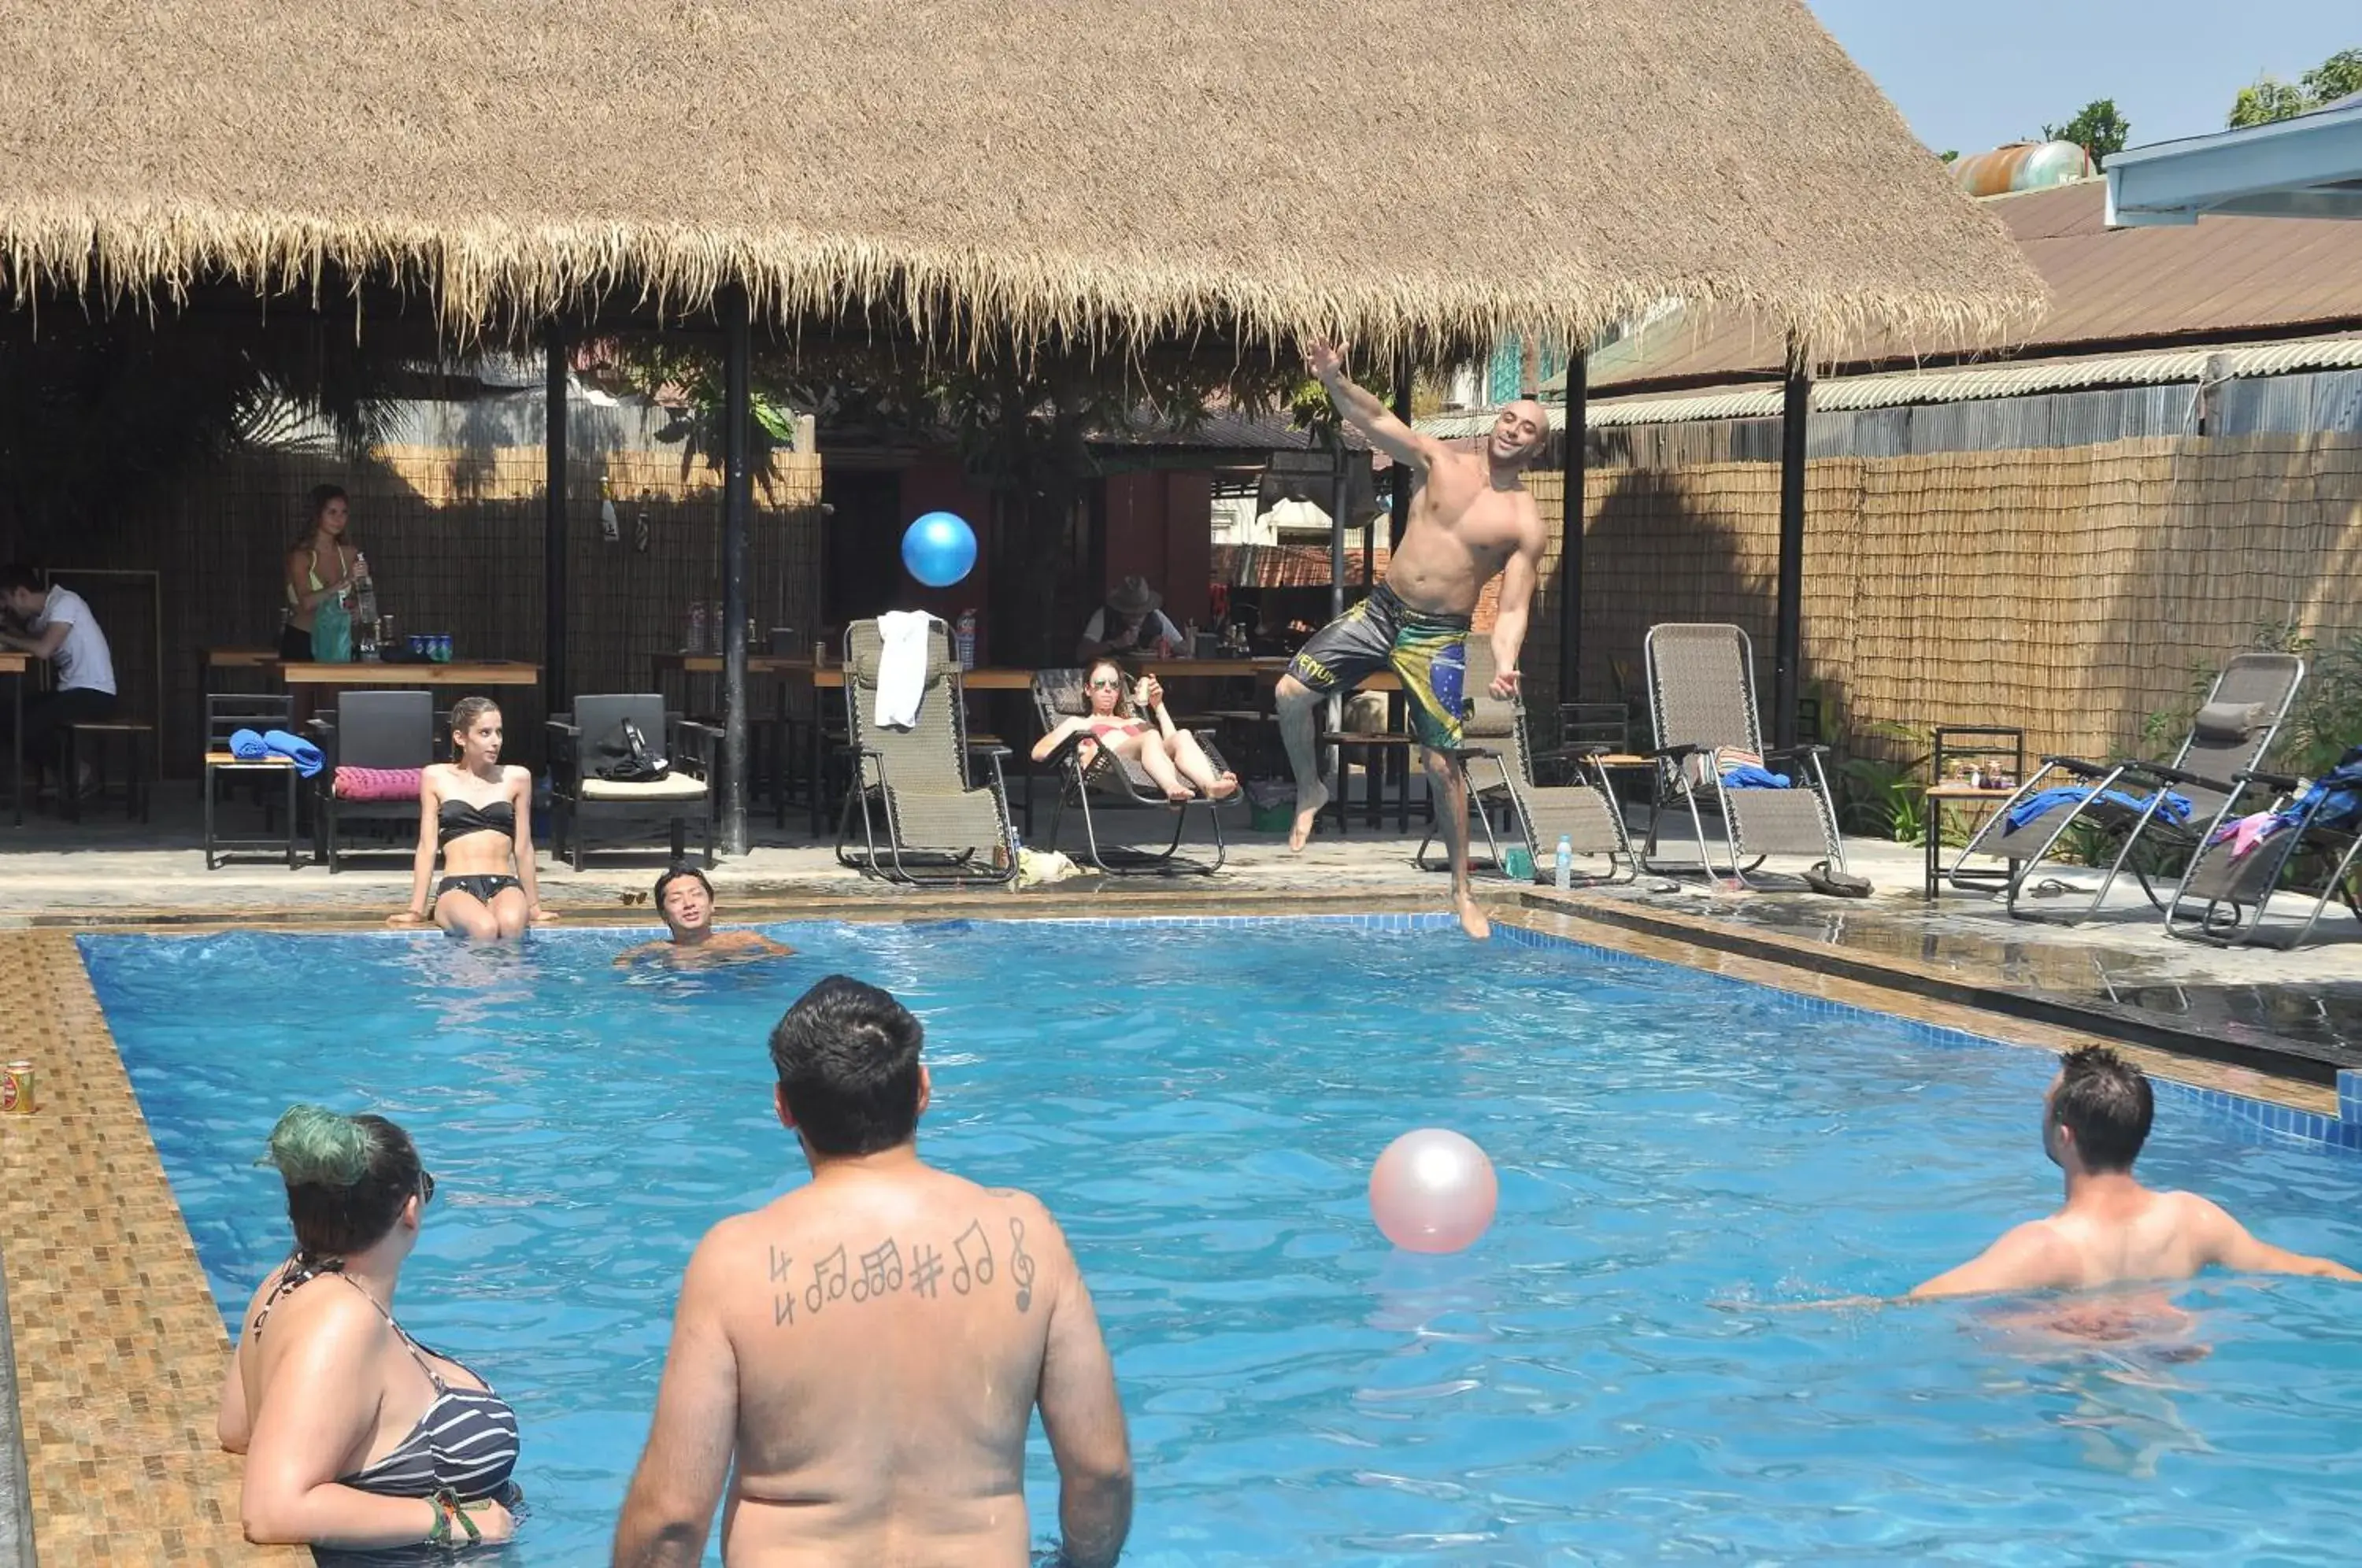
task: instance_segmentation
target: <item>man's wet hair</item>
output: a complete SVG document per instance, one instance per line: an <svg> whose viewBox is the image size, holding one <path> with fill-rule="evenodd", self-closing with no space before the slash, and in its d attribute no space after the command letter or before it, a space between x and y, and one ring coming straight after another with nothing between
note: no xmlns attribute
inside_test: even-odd
<svg viewBox="0 0 2362 1568"><path fill-rule="evenodd" d="M675 880L685 877L695 880L706 890L710 900L713 898L712 886L702 871L693 866L678 865L668 868L656 879L651 896L652 900L661 914L667 890Z"/></svg>
<svg viewBox="0 0 2362 1568"><path fill-rule="evenodd" d="M2129 1171L2144 1144L2153 1121L2154 1101L2151 1087L2141 1070L2104 1045L2092 1045L2065 1053L2061 1058L2061 1080L2052 1100L2051 1116L2073 1134L2075 1147L2087 1169L2102 1172Z"/></svg>
<svg viewBox="0 0 2362 1568"><path fill-rule="evenodd" d="M923 1029L917 1018L885 990L845 976L833 974L818 982L791 1006L772 1032L768 1048L787 1109L814 1153L838 1156L868 1154L910 1142L917 1122Z"/></svg>

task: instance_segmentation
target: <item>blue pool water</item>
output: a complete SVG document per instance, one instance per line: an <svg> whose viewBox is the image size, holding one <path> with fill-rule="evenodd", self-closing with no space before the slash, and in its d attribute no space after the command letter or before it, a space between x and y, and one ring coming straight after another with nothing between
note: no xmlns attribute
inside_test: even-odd
<svg viewBox="0 0 2362 1568"><path fill-rule="evenodd" d="M979 1180L1034 1188L1065 1224L1096 1293L1131 1416L1141 1495L1130 1563L2082 1562L2348 1562L2362 1457L2362 1287L2213 1279L2179 1289L2202 1360L2077 1346L2004 1326L1973 1307L1769 1312L1768 1303L1904 1289L2056 1201L2036 1132L2048 1058L1595 951L1308 921L1229 925L1043 923L774 926L801 955L724 974L624 974L609 964L630 933L539 933L522 951L466 951L435 936L86 938L86 957L217 1297L235 1309L287 1244L276 1175L250 1165L277 1111L298 1098L385 1112L412 1129L441 1185L399 1303L414 1332L470 1359L520 1406L532 1514L512 1560L539 1565L599 1562L652 1405L679 1269L704 1228L804 1178L768 1107L767 1028L810 979L841 969L889 987L924 1016L936 1088L924 1151ZM2362 1159L2237 1126L2176 1096L2165 1101L2143 1174L2208 1191L2281 1244L2362 1259ZM1396 1132L1431 1122L1476 1137L1501 1170L1501 1217L1471 1253L1440 1259L1392 1253L1365 1216L1368 1165ZM1054 1477L1037 1431L1029 1487L1037 1538L1054 1529Z"/></svg>

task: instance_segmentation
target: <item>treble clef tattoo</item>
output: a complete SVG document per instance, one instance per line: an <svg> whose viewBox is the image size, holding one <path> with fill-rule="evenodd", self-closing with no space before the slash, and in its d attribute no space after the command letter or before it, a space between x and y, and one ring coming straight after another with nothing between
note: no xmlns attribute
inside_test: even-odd
<svg viewBox="0 0 2362 1568"><path fill-rule="evenodd" d="M1010 1217L1010 1223L1012 1238L1012 1252L1010 1261L1010 1272L1017 1286L1016 1305L1021 1313L1030 1310L1035 1270L1034 1263L1024 1248L1024 1227L1021 1219Z"/></svg>

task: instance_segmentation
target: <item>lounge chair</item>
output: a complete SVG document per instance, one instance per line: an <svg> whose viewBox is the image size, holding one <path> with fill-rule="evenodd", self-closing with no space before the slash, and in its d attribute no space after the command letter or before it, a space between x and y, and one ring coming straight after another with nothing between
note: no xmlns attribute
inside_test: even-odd
<svg viewBox="0 0 2362 1568"><path fill-rule="evenodd" d="M875 723L882 640L876 620L856 621L845 629L844 662L848 744L856 767L840 819L837 856L848 867L905 885L1009 883L1018 872L1002 770L1003 747L982 748L990 776L985 784L970 784L963 685L945 623L930 616L923 689L911 728L897 729ZM861 838L852 839L856 816Z"/></svg>
<svg viewBox="0 0 2362 1568"><path fill-rule="evenodd" d="M1072 736L1047 759L1060 783L1046 845L1054 848L1065 810L1070 802L1078 808L1086 830L1085 856L1091 867L1109 875L1214 874L1225 864L1227 850L1218 802L1200 794L1176 809L1137 761L1120 757L1098 746L1089 767L1080 761L1081 735ZM1032 693L1042 731L1045 734L1065 718L1088 712L1085 668L1070 668L1036 670ZM1102 844L1098 811L1154 809L1172 823L1172 835L1162 850ZM1210 825L1215 852L1210 863L1180 856L1179 848L1191 812L1202 809ZM1193 732L1217 772L1231 771L1209 729Z"/></svg>
<svg viewBox="0 0 2362 1568"><path fill-rule="evenodd" d="M690 826L696 824L707 867L715 865L712 764L718 730L666 712L661 693L579 695L571 712L547 719L553 854L568 860L575 872L582 871L591 828L623 831L601 833L611 845L645 839L659 827L666 832L673 863L686 859ZM609 778L632 754L626 723L636 732L646 751L669 764L663 778Z"/></svg>
<svg viewBox="0 0 2362 1568"><path fill-rule="evenodd" d="M1489 694L1496 667L1487 638L1471 637L1466 647L1464 744L1456 754L1470 799L1472 833L1480 823L1490 848L1490 867L1507 870L1492 814L1502 810L1522 837L1531 857L1534 881L1552 881L1558 839L1567 837L1576 856L1604 858L1604 872L1578 873L1577 885L1593 886L1632 880L1638 867L1622 818L1595 759L1615 749L1605 743L1567 748L1576 766L1576 783L1545 786L1536 783L1527 711L1521 698L1505 701ZM1422 870L1450 869L1427 858L1438 831L1432 822L1414 857Z"/></svg>
<svg viewBox="0 0 2362 1568"><path fill-rule="evenodd" d="M2353 876L2362 847L2362 746L2348 751L2337 768L2299 794L2299 778L2253 770L2235 777L2232 799L2215 828L2191 857L2181 883L2164 911L2167 933L2226 946L2258 944L2291 949L2305 941L2334 896L2362 920ZM2293 929L2264 924L2269 900L2278 892L2311 899L2302 919ZM2242 830L2241 798L2254 789L2253 804L2278 803Z"/></svg>
<svg viewBox="0 0 2362 1568"><path fill-rule="evenodd" d="M2195 852L2226 815L2238 790L2237 776L2257 769L2276 736L2305 675L2304 661L2291 654L2251 652L2233 657L2214 682L2170 765L2125 759L2111 764L2048 755L1999 810L1993 811L1960 854L1962 864L1978 854L2011 862L2003 896L2011 915L2035 920L2049 913L2020 909L2028 882L2081 823L2095 837L2099 854L2113 846L2116 852L2078 918L2098 912L2120 874L2129 868L2154 906L2168 907L2157 886L2161 876L2146 856ZM2073 891L2070 886L2051 876L2034 885L2040 893ZM1953 885L1981 892L1961 878L1956 867Z"/></svg>
<svg viewBox="0 0 2362 1568"><path fill-rule="evenodd" d="M1823 761L1827 747L1813 744L1767 751L1762 743L1749 638L1738 625L1709 624L1663 624L1650 629L1645 643L1649 691L1656 740L1653 802L1642 861L1652 870L1688 868L1659 867L1655 860L1661 826L1670 809L1685 810L1693 826L1702 870L1716 874L1704 820L1712 812L1722 823L1729 876L1744 884L1748 874L1773 856L1812 856L1821 862L1805 874L1809 884L1824 889L1867 892L1867 885L1846 872L1842 843ZM1737 780L1775 774L1772 764L1787 766L1790 787L1746 787Z"/></svg>

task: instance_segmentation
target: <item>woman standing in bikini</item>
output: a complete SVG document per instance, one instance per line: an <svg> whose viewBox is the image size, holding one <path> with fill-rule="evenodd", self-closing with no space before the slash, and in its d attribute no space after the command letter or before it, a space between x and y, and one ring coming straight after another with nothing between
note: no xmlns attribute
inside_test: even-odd
<svg viewBox="0 0 2362 1568"><path fill-rule="evenodd" d="M392 926L418 924L431 916L447 933L480 941L513 938L530 925L555 918L539 906L531 830L532 780L528 768L499 763L503 736L500 709L487 697L469 697L454 705L450 718L456 761L425 767L420 781L421 819L409 906L388 921ZM439 849L445 873L429 904L428 891Z"/></svg>
<svg viewBox="0 0 2362 1568"><path fill-rule="evenodd" d="M1035 762L1045 760L1073 734L1084 734L1082 758L1087 767L1093 759L1097 747L1105 746L1117 756L1136 761L1173 802L1187 801L1202 790L1209 799L1225 800L1238 791L1236 775L1216 769L1193 734L1177 729L1162 701L1162 687L1153 675L1142 677L1131 697L1126 698L1124 671L1113 660L1102 659L1088 667L1085 683L1087 713L1065 718L1039 740L1031 753ZM1143 712L1153 716L1153 722L1137 716Z"/></svg>
<svg viewBox="0 0 2362 1568"><path fill-rule="evenodd" d="M284 559L284 590L289 613L280 639L279 657L289 664L315 661L314 633L320 611L328 601L338 598L360 573L361 557L346 540L350 514L346 491L333 485L320 485L310 493L310 519Z"/></svg>

